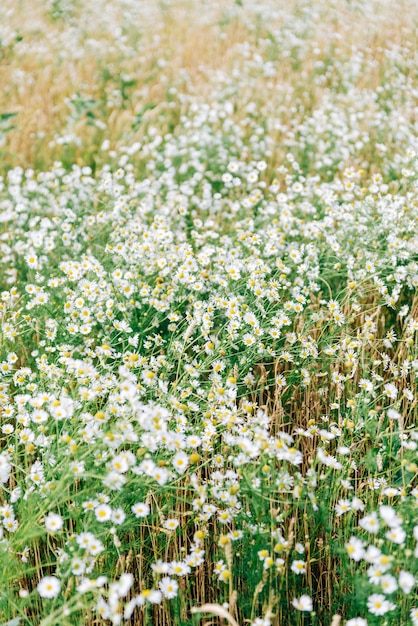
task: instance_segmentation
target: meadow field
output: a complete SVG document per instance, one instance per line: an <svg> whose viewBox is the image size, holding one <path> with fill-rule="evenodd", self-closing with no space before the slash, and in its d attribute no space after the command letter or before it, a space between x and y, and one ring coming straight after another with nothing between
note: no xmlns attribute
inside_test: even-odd
<svg viewBox="0 0 418 626"><path fill-rule="evenodd" d="M0 0L0 626L418 626L418 406L418 3L412 0L76 0Z"/></svg>

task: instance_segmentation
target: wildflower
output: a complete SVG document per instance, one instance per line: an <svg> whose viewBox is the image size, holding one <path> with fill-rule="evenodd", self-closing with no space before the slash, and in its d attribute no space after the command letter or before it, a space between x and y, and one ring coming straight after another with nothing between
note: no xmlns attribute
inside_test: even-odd
<svg viewBox="0 0 418 626"><path fill-rule="evenodd" d="M96 606L96 610L99 614L101 618L106 619L106 620L111 619L112 615L112 613L111 609L109 605L104 599L102 596L99 596L97 602Z"/></svg>
<svg viewBox="0 0 418 626"><path fill-rule="evenodd" d="M345 316L339 311L335 311L333 314L333 318L335 322L338 326L340 326L344 323L345 319Z"/></svg>
<svg viewBox="0 0 418 626"><path fill-rule="evenodd" d="M369 532L374 534L378 533L379 529L379 524L377 514L374 512L360 519L359 524L361 527Z"/></svg>
<svg viewBox="0 0 418 626"><path fill-rule="evenodd" d="M384 595L380 594L373 594L368 598L367 605L368 609L372 614L377 615L384 615L389 611L394 609L395 605L387 600Z"/></svg>
<svg viewBox="0 0 418 626"><path fill-rule="evenodd" d="M160 604L162 600L163 596L161 591L157 590L149 589L144 589L141 593L138 598L138 606L144 605L146 601L151 604Z"/></svg>
<svg viewBox="0 0 418 626"><path fill-rule="evenodd" d="M40 580L37 586L37 590L40 596L44 598L51 599L55 598L59 593L61 588L61 584L59 580L54 576L46 576Z"/></svg>
<svg viewBox="0 0 418 626"><path fill-rule="evenodd" d="M292 601L292 606L297 609L301 611L307 611L311 612L313 609L313 605L311 597L305 594L304 594L298 598L294 598Z"/></svg>
<svg viewBox="0 0 418 626"><path fill-rule="evenodd" d="M31 418L32 421L37 424L41 424L45 423L48 419L48 414L45 410L39 409L32 413Z"/></svg>
<svg viewBox="0 0 418 626"><path fill-rule="evenodd" d="M132 573L123 573L120 577L118 581L116 581L110 585L110 589L111 593L115 592L119 598L126 597L129 591L133 584L134 579Z"/></svg>
<svg viewBox="0 0 418 626"><path fill-rule="evenodd" d="M95 513L96 519L100 522L104 522L110 520L112 515L112 510L110 506L106 504L101 504L95 509Z"/></svg>
<svg viewBox="0 0 418 626"><path fill-rule="evenodd" d="M150 512L150 507L147 503L139 502L133 505L132 505L131 509L134 514L136 518L142 518L148 516Z"/></svg>
<svg viewBox="0 0 418 626"><path fill-rule="evenodd" d="M359 386L362 390L363 389L369 393L373 394L374 392L374 387L373 383L369 380L364 378L361 378L359 382Z"/></svg>
<svg viewBox="0 0 418 626"><path fill-rule="evenodd" d="M397 590L398 586L395 577L389 574L384 574L380 579L380 584L382 588L382 591L386 594L390 594Z"/></svg>
<svg viewBox="0 0 418 626"><path fill-rule="evenodd" d="M159 583L159 588L163 596L168 599L172 599L176 597L179 587L177 581L171 578L166 576L167 577L163 577Z"/></svg>
<svg viewBox="0 0 418 626"><path fill-rule="evenodd" d="M384 387L384 394L390 399L391 399L395 400L398 394L398 391L395 385L391 383L387 383Z"/></svg>
<svg viewBox="0 0 418 626"><path fill-rule="evenodd" d="M343 500L339 500L339 501L335 506L336 515L339 516L344 515L342 514L346 513L351 510L351 506L352 506L350 501L345 499L341 499Z"/></svg>
<svg viewBox="0 0 418 626"><path fill-rule="evenodd" d="M85 571L86 567L86 565L82 559L76 557L72 560L71 565L71 571L73 575L78 576L82 575Z"/></svg>
<svg viewBox="0 0 418 626"><path fill-rule="evenodd" d="M364 542L356 538L357 537L352 536L349 541L345 546L349 557L356 561L360 561L364 557L365 553Z"/></svg>
<svg viewBox="0 0 418 626"><path fill-rule="evenodd" d="M165 520L163 524L163 527L168 530L174 530L178 527L179 523L180 522L176 519L174 518L170 518L166 520Z"/></svg>
<svg viewBox="0 0 418 626"><path fill-rule="evenodd" d="M399 517L391 506L387 505L381 505L379 508L379 513L382 518L390 528L395 528L400 526L402 522L402 518Z"/></svg>
<svg viewBox="0 0 418 626"><path fill-rule="evenodd" d="M61 530L63 526L63 520L61 516L57 514L53 513L49 513L47 517L45 519L45 525L46 529L50 532L55 532Z"/></svg>
<svg viewBox="0 0 418 626"><path fill-rule="evenodd" d="M228 524L233 518L231 511L223 510L225 511L219 511L218 514L218 519L221 524Z"/></svg>
<svg viewBox="0 0 418 626"><path fill-rule="evenodd" d="M406 533L402 527L398 526L391 528L390 530L385 533L385 537L391 541L396 544L401 545L403 544L406 538Z"/></svg>
<svg viewBox="0 0 418 626"><path fill-rule="evenodd" d="M44 469L42 463L38 461L37 461L32 465L29 476L33 483L38 484L42 484L45 480L44 473Z"/></svg>
<svg viewBox="0 0 418 626"><path fill-rule="evenodd" d="M258 181L258 171L256 170L252 170L247 176L247 182L251 184L253 184Z"/></svg>
<svg viewBox="0 0 418 626"><path fill-rule="evenodd" d="M111 520L114 524L120 525L124 522L126 518L126 514L122 508L119 508L112 511Z"/></svg>
<svg viewBox="0 0 418 626"><path fill-rule="evenodd" d="M21 560L23 563L27 563L29 559L30 550L28 546L26 546L23 550L20 556Z"/></svg>
<svg viewBox="0 0 418 626"><path fill-rule="evenodd" d="M351 506L354 511L362 511L365 509L365 505L363 501L359 498L356 496L354 496L351 502Z"/></svg>
<svg viewBox="0 0 418 626"><path fill-rule="evenodd" d="M404 570L400 570L398 582L401 589L405 594L409 594L415 585L416 583L414 576L410 573Z"/></svg>
<svg viewBox="0 0 418 626"><path fill-rule="evenodd" d="M245 335L244 333L243 340L244 344L249 347L253 345L255 345L254 344L256 340L253 334L247 333Z"/></svg>
<svg viewBox="0 0 418 626"><path fill-rule="evenodd" d="M297 574L305 574L306 572L306 562L302 560L295 560L292 562L291 569L292 571Z"/></svg>
<svg viewBox="0 0 418 626"><path fill-rule="evenodd" d="M193 448L196 448L200 446L201 444L201 439L199 436L195 435L191 435L187 437L187 445Z"/></svg>
<svg viewBox="0 0 418 626"><path fill-rule="evenodd" d="M89 542L89 543L88 547L87 547L90 554L94 556L95 556L104 550L104 545L99 541L94 538Z"/></svg>
<svg viewBox="0 0 418 626"><path fill-rule="evenodd" d="M413 401L415 396L414 396L413 392L409 389L405 388L404 390L403 388L403 394L408 400L412 402Z"/></svg>
<svg viewBox="0 0 418 626"><path fill-rule="evenodd" d="M177 561L173 561L170 565L170 571L169 573L173 575L180 576L178 577L184 576L190 573L191 569L186 563Z"/></svg>
<svg viewBox="0 0 418 626"><path fill-rule="evenodd" d="M151 473L151 476L156 480L159 485L165 485L168 480L170 475L168 471L168 470L158 467L154 467Z"/></svg>
<svg viewBox="0 0 418 626"><path fill-rule="evenodd" d="M78 476L83 474L85 470L85 466L84 462L77 462L75 461L70 463L70 469L74 474Z"/></svg>
<svg viewBox="0 0 418 626"><path fill-rule="evenodd" d="M80 583L76 588L77 592L81 594L85 593L89 591L103 587L107 582L107 576L100 576L96 579L83 578Z"/></svg>
<svg viewBox="0 0 418 626"><path fill-rule="evenodd" d="M271 621L267 617L265 618L257 618L253 621L252 621L250 626L271 626Z"/></svg>
<svg viewBox="0 0 418 626"><path fill-rule="evenodd" d="M144 370L141 374L142 381L148 386L151 386L155 384L156 380L156 373L150 370Z"/></svg>
<svg viewBox="0 0 418 626"><path fill-rule="evenodd" d="M9 481L10 476L12 468L11 462L10 464L8 454L2 453L0 456L0 483L5 484ZM31 476L32 480L34 478Z"/></svg>
<svg viewBox="0 0 418 626"><path fill-rule="evenodd" d="M230 579L231 575L230 570L225 568L220 572L218 577L222 582L226 582Z"/></svg>
<svg viewBox="0 0 418 626"><path fill-rule="evenodd" d="M179 474L183 474L186 470L189 462L189 458L187 454L185 452L179 451L173 458L172 463L174 468Z"/></svg>

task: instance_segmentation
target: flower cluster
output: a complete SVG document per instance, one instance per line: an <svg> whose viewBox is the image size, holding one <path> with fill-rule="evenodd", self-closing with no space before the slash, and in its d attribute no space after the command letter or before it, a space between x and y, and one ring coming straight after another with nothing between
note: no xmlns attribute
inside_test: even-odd
<svg viewBox="0 0 418 626"><path fill-rule="evenodd" d="M187 620L190 607L206 602L224 603L239 622L270 626L316 617L324 625L341 618L346 626L372 626L390 622L417 625L417 477L418 265L417 252L418 160L412 33L404 24L405 44L399 45L390 2L302 2L280 8L266 0L251 8L237 3L189 3L204 45L217 38L225 48L225 68L214 67L213 55L199 66L185 46L182 58L161 56L169 17L183 34L189 17L175 1L141 8L133 1L92 2L83 10L72 2L54 2L39 18L39 30L51 33L32 49L13 27L18 10L7 0L9 25L0 25L0 62L43 58L53 44L61 63L77 72L91 54L104 62L90 75L92 94L67 94L68 117L59 123L49 144L51 158L44 168L13 165L0 179L0 566L8 592L0 594L1 622L22 618L46 626L96 622L169 624ZM353 16L386 35L376 50L351 31ZM10 80L10 98L23 97L30 83L29 71ZM9 152L17 137L7 126ZM0 115L0 142L8 118ZM145 103L133 112L134 100Z"/></svg>

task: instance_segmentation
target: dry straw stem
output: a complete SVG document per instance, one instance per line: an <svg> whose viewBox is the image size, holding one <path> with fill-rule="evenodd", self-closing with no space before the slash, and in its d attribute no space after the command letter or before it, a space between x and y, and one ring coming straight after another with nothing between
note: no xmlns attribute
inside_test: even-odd
<svg viewBox="0 0 418 626"><path fill-rule="evenodd" d="M232 626L239 626L239 624L225 608L218 604L205 604L199 607L192 607L191 612L195 614L198 613L205 613L209 614L216 615L226 620Z"/></svg>

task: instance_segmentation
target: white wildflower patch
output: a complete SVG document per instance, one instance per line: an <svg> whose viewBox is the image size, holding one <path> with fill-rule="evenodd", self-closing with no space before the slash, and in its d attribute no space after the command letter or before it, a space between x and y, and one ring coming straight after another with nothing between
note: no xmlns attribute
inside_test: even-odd
<svg viewBox="0 0 418 626"><path fill-rule="evenodd" d="M295 2L106 1L32 0L30 12L13 0L3 0L0 39L0 516L1 622L52 624L175 624L210 606L232 623L268 626L297 622L353 626L417 623L418 528L416 524L418 321L418 167L415 3L384 0Z"/></svg>

